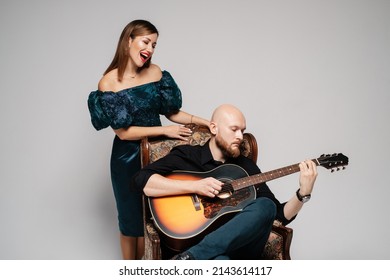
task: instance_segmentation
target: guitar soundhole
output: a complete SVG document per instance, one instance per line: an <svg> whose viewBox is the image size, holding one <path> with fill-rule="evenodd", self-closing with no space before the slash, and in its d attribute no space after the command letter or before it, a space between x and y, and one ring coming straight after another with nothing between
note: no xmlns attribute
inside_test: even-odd
<svg viewBox="0 0 390 280"><path fill-rule="evenodd" d="M216 216L221 212L226 211L222 209L230 210L234 209L238 211L241 207L237 208L239 204L245 201L252 196L249 188L242 189L237 191L234 191L233 187L230 179L223 179L219 178L220 181L224 183L220 192L220 194L213 198L207 197L202 197L202 203L204 207L204 216L209 219L211 219Z"/></svg>
<svg viewBox="0 0 390 280"><path fill-rule="evenodd" d="M224 184L220 192L217 196L221 199L225 199L231 197L234 191L234 190L230 182L224 182Z"/></svg>

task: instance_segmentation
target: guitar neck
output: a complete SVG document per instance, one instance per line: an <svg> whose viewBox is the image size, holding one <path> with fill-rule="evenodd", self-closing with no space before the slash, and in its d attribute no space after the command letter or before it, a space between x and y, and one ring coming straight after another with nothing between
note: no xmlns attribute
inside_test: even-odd
<svg viewBox="0 0 390 280"><path fill-rule="evenodd" d="M249 186L266 182L295 173L300 171L299 164L299 163L281 168L266 172L257 174L250 176L237 179L229 183L233 188L235 190L239 190L245 188ZM317 166L319 164L317 159L313 159Z"/></svg>

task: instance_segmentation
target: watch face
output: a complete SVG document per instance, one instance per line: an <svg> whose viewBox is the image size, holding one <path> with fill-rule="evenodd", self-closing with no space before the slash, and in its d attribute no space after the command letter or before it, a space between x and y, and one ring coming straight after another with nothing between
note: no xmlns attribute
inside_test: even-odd
<svg viewBox="0 0 390 280"><path fill-rule="evenodd" d="M310 196L305 196L303 197L302 198L302 202L305 203L309 201L310 200Z"/></svg>

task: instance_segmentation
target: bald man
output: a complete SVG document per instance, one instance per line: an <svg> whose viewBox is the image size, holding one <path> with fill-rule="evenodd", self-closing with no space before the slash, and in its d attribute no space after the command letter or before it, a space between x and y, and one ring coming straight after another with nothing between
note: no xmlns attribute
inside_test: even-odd
<svg viewBox="0 0 390 280"><path fill-rule="evenodd" d="M202 197L216 198L221 191L224 183L213 176L202 178L198 180L180 180L166 176L176 170L183 170L199 172L208 172L224 165L236 165L245 170L248 175L254 175L261 172L258 166L251 160L240 154L240 145L243 139L243 134L246 128L246 121L242 112L235 106L228 104L224 104L215 109L210 123L211 139L203 146L194 146L186 145L175 147L168 155L144 168L133 177L134 185L146 195L150 197L159 197L186 194L196 194ZM299 163L300 171L299 188L289 201L281 203L276 198L269 188L266 183L255 185L255 199L248 201L241 210L229 215L229 219L217 228L203 236L199 242L172 258L177 260L206 259L261 259L262 252L272 228L273 221L277 219L286 225L293 221L305 202L302 197L309 198L317 176L316 164L310 160Z"/></svg>

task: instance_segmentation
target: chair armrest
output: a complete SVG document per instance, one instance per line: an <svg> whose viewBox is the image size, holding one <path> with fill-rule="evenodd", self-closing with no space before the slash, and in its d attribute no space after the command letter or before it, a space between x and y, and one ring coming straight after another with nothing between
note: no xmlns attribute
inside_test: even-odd
<svg viewBox="0 0 390 280"><path fill-rule="evenodd" d="M147 204L147 197L143 196L142 202L143 204L143 208L144 232L145 246L145 250L143 259L147 260L151 260L156 259L154 260L162 259L161 247L160 238L158 233L154 225L149 208Z"/></svg>
<svg viewBox="0 0 390 280"><path fill-rule="evenodd" d="M155 228L154 224L150 221L145 223L145 252L144 259L151 260L155 260L162 259L162 256L160 244L160 238Z"/></svg>
<svg viewBox="0 0 390 280"><path fill-rule="evenodd" d="M291 260L290 252L290 248L293 234L292 228L287 227L283 225L280 221L275 220L272 229L271 233L264 249L262 258L270 260Z"/></svg>

